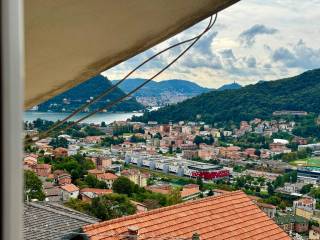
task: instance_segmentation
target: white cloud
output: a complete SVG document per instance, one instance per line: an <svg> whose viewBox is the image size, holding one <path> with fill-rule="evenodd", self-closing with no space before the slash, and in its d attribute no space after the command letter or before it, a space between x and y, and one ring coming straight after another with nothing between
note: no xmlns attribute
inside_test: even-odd
<svg viewBox="0 0 320 240"><path fill-rule="evenodd" d="M320 28L318 24L320 17L320 0L301 1L279 0L262 1L258 0L245 0L238 3L219 13L216 25L186 55L155 80L180 79L190 80L207 87L217 87L235 80L241 84L248 84L263 80L272 80L295 75L305 70L320 67ZM181 33L169 40L105 72L110 79L119 79L142 61L155 52L176 42L190 38L200 33L208 25L208 20L205 20L195 26ZM182 46L164 54L144 67L131 77L148 78L157 72L182 51L187 46Z"/></svg>

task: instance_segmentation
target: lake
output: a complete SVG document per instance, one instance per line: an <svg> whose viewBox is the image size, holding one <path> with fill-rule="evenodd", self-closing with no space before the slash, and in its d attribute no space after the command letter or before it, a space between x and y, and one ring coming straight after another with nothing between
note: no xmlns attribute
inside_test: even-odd
<svg viewBox="0 0 320 240"><path fill-rule="evenodd" d="M84 120L83 122L86 123L93 123L95 124L100 123L103 121L107 123L107 124L111 123L115 121L124 121L130 118L135 115L136 116L140 116L143 114L141 113L126 112L120 113L116 113L109 112L105 113L97 113L89 118ZM39 118L52 121L62 120L63 119L69 115L69 113L43 112L29 111L24 113L24 121L30 121L28 122L35 120ZM76 120L86 115L88 113L79 113L74 119L74 117L69 120L73 121Z"/></svg>

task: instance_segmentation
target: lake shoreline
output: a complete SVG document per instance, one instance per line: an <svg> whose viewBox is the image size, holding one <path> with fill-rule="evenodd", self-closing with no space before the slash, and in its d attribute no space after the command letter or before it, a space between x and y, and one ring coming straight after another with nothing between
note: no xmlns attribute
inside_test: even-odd
<svg viewBox="0 0 320 240"><path fill-rule="evenodd" d="M127 121L125 120L130 119L134 116L140 116L144 114L141 112L100 112L95 114L89 118L84 120L83 123L95 124L99 124L102 122L109 124L115 121ZM71 112L48 112L30 111L26 111L25 110L23 119L26 121L31 122L39 118L42 119L52 121L56 121L61 120L67 117L70 113ZM71 118L70 121L74 121L88 114L88 112L82 112Z"/></svg>

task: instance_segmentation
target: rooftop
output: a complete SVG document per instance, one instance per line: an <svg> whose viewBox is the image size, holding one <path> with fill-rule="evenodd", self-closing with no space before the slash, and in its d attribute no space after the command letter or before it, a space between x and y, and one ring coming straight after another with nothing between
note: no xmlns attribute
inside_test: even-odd
<svg viewBox="0 0 320 240"><path fill-rule="evenodd" d="M107 194L112 193L112 190L110 189L106 189L90 188L84 188L80 190L81 193L86 192L90 192L95 193L99 195L103 194Z"/></svg>
<svg viewBox="0 0 320 240"><path fill-rule="evenodd" d="M68 192L72 192L79 191L79 188L73 184L67 184L62 186L61 185L61 189L62 189Z"/></svg>
<svg viewBox="0 0 320 240"><path fill-rule="evenodd" d="M288 235L279 227L264 213L255 205L247 195L240 191L227 193L216 197L209 197L172 206L158 209L147 212L124 217L82 227L87 236L91 239L117 240L124 239L124 235L128 234L128 227L134 226L139 228L139 240L174 237L177 238L190 238L196 232L200 234L201 240L214 239L235 239L239 240L244 239L267 239L271 240L290 239Z"/></svg>
<svg viewBox="0 0 320 240"><path fill-rule="evenodd" d="M106 180L115 180L119 177L118 176L112 173L102 173L104 174L100 174L98 177L99 179Z"/></svg>
<svg viewBox="0 0 320 240"><path fill-rule="evenodd" d="M305 205L309 205L314 203L314 199L310 198L303 198L296 201L297 202Z"/></svg>
<svg viewBox="0 0 320 240"><path fill-rule="evenodd" d="M80 230L83 225L95 223L98 219L76 211L70 209L58 204L40 202L36 203L29 203L24 205L24 240L32 240L36 239L40 240L63 239L71 234Z"/></svg>

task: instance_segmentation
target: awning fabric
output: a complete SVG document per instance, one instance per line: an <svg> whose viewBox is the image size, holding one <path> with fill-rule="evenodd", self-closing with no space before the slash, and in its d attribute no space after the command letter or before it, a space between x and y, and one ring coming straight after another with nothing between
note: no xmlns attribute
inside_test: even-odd
<svg viewBox="0 0 320 240"><path fill-rule="evenodd" d="M153 46L178 33L213 14L233 4L239 0L25 0L25 24L26 74L25 97L25 110L58 94L139 53Z"/></svg>

